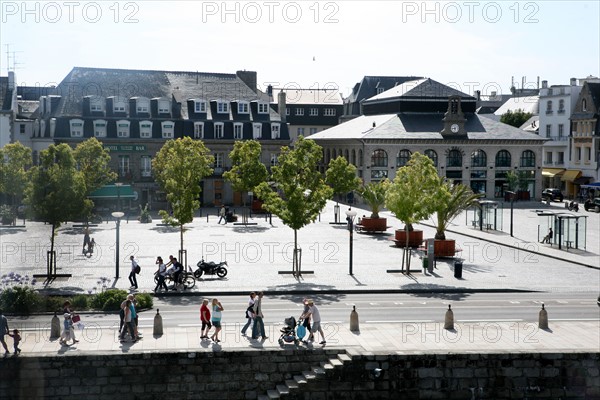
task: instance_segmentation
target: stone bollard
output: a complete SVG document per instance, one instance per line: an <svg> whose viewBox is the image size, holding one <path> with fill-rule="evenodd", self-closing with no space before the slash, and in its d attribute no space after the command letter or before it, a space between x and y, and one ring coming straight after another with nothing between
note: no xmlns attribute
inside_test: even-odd
<svg viewBox="0 0 600 400"><path fill-rule="evenodd" d="M448 309L445 315L444 329L451 330L455 329L454 328L454 319L453 312L451 309L451 305L448 305Z"/></svg>
<svg viewBox="0 0 600 400"><path fill-rule="evenodd" d="M163 334L163 328L162 317L159 313L159 309L157 309L157 312L154 318L153 335L154 336L162 336Z"/></svg>
<svg viewBox="0 0 600 400"><path fill-rule="evenodd" d="M353 310L351 311L350 318L350 331L353 332L358 332L359 330L359 322L358 313L356 312L356 308L357 307L353 306Z"/></svg>
<svg viewBox="0 0 600 400"><path fill-rule="evenodd" d="M539 313L539 323L538 325L539 329L549 329L548 324L548 317L547 312L543 303L542 304L542 308Z"/></svg>
<svg viewBox="0 0 600 400"><path fill-rule="evenodd" d="M56 312L55 311L54 315L51 320L51 328L50 339L52 339L59 338L61 334L60 322L58 317L57 316Z"/></svg>

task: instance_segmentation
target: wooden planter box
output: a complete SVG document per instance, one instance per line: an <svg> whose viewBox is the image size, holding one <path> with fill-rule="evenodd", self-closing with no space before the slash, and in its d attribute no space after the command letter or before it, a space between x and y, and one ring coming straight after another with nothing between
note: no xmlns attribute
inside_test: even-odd
<svg viewBox="0 0 600 400"><path fill-rule="evenodd" d="M449 240L435 240L434 245L434 253L436 257L454 257L456 252L456 245L455 240L451 239Z"/></svg>
<svg viewBox="0 0 600 400"><path fill-rule="evenodd" d="M367 232L383 232L387 230L387 218L373 218L363 217L361 220L360 227L362 231Z"/></svg>
<svg viewBox="0 0 600 400"><path fill-rule="evenodd" d="M408 232L408 247L418 247L422 244L423 240L423 230L414 230ZM397 229L395 232L395 242L398 247L405 247L406 243L406 230L402 229Z"/></svg>

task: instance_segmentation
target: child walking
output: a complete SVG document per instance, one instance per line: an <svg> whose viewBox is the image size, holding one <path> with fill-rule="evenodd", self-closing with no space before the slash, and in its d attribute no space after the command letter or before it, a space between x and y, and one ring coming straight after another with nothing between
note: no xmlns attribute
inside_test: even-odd
<svg viewBox="0 0 600 400"><path fill-rule="evenodd" d="M12 337L14 342L14 351L15 355L20 353L21 351L22 350L18 347L21 340L21 336L19 331L18 329L14 329L12 334L10 333L7 334Z"/></svg>

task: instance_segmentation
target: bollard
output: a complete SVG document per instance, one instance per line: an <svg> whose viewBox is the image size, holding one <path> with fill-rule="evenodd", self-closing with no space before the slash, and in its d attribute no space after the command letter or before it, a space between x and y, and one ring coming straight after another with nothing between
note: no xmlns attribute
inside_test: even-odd
<svg viewBox="0 0 600 400"><path fill-rule="evenodd" d="M163 334L163 328L162 317L159 313L159 309L157 309L157 312L154 318L153 336L162 336Z"/></svg>
<svg viewBox="0 0 600 400"><path fill-rule="evenodd" d="M61 335L61 331L59 317L58 319L57 315L55 311L53 318L51 320L51 328L50 339L52 339L59 338Z"/></svg>
<svg viewBox="0 0 600 400"><path fill-rule="evenodd" d="M350 318L350 331L353 332L358 332L359 330L359 322L358 313L356 312L356 308L357 307L353 306L353 310L351 311Z"/></svg>
<svg viewBox="0 0 600 400"><path fill-rule="evenodd" d="M542 308L539 313L539 323L538 325L539 329L549 329L548 324L548 317L547 312L543 303L542 304Z"/></svg>
<svg viewBox="0 0 600 400"><path fill-rule="evenodd" d="M445 315L444 329L451 330L455 329L454 328L454 319L453 312L451 309L451 305L448 305L448 309Z"/></svg>

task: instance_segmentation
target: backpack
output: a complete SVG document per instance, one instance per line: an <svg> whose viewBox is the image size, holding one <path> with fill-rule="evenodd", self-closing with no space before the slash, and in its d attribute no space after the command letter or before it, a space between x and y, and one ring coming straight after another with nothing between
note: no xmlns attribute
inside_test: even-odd
<svg viewBox="0 0 600 400"><path fill-rule="evenodd" d="M252 305L246 309L245 316L247 318L251 318L251 314L252 316L254 313L254 306Z"/></svg>
<svg viewBox="0 0 600 400"><path fill-rule="evenodd" d="M140 274L141 270L141 268L138 264L135 268L135 272L136 274Z"/></svg>

